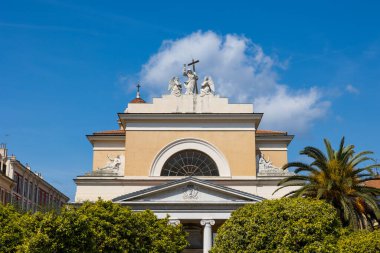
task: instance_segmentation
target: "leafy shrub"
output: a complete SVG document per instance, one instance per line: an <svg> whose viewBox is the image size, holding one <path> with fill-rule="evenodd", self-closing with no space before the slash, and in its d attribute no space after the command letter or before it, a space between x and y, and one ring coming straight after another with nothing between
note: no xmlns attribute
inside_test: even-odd
<svg viewBox="0 0 380 253"><path fill-rule="evenodd" d="M344 253L375 253L380 252L380 231L376 230L372 232L365 230L349 234L340 238L338 242L338 246L339 252Z"/></svg>
<svg viewBox="0 0 380 253"><path fill-rule="evenodd" d="M10 205L3 206L5 205L0 204L0 251L5 253L10 252L15 252L17 248L22 242L26 236L28 232L23 224L26 224L23 221L26 217L22 214L18 212L14 206Z"/></svg>
<svg viewBox="0 0 380 253"><path fill-rule="evenodd" d="M182 230L182 226L173 226L168 224L168 219L158 219L152 211L133 212L128 208L106 201L100 200L94 203L87 202L78 207L72 206L66 206L59 212L51 211L46 213L20 214L14 208L0 206L0 252L57 253L80 253L84 252L89 253L108 252L106 253L127 252L167 252L171 253L180 252L187 246L186 233Z"/></svg>
<svg viewBox="0 0 380 253"><path fill-rule="evenodd" d="M234 211L229 219L221 226L215 239L215 244L212 250L213 253L220 252L336 252L336 242L340 234L341 228L341 223L334 207L322 201L313 200L301 198L285 198L277 200L267 200L259 203L247 205Z"/></svg>

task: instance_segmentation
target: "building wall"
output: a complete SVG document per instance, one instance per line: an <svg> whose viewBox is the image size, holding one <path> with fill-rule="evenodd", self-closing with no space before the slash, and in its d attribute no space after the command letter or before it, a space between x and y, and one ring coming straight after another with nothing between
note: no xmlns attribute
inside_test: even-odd
<svg viewBox="0 0 380 253"><path fill-rule="evenodd" d="M0 204L8 204L6 203L10 202L10 196L12 189L13 180L8 177L2 173L0 173Z"/></svg>
<svg viewBox="0 0 380 253"><path fill-rule="evenodd" d="M11 193L13 185L13 181L9 174L9 172L7 164L9 164L9 162L7 162L7 150L5 144L0 144L0 204L6 204L10 202L11 198Z"/></svg>
<svg viewBox="0 0 380 253"><path fill-rule="evenodd" d="M59 208L66 202L67 204L68 198L59 191L49 184L39 175L37 175L27 167L23 166L19 161L15 160L15 158L11 158L9 165L13 175L14 185L11 194L11 202L26 211L30 211L34 212L40 210Z"/></svg>
<svg viewBox="0 0 380 253"><path fill-rule="evenodd" d="M148 176L153 162L158 153L167 145L179 139L186 138L193 138L202 140L208 142L220 151L226 158L230 167L232 176L256 176L256 158L255 135L254 131L168 131L126 131L125 158L125 176Z"/></svg>
<svg viewBox="0 0 380 253"><path fill-rule="evenodd" d="M43 179L41 175L34 173L28 165L24 165L17 160L15 156L7 156L7 150L5 144L0 144L0 204L10 203L20 208L25 211L30 211L34 212L38 210L45 210L49 209L60 208L63 204L68 202L69 198L55 188Z"/></svg>

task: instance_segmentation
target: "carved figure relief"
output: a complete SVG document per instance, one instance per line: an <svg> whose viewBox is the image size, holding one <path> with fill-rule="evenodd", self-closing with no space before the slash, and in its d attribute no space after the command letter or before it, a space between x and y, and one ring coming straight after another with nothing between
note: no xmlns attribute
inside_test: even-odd
<svg viewBox="0 0 380 253"><path fill-rule="evenodd" d="M187 185L184 189L183 197L185 200L198 199L198 197L199 191L197 187L192 184L188 184L190 185Z"/></svg>
<svg viewBox="0 0 380 253"><path fill-rule="evenodd" d="M257 156L258 177L259 176L286 176L291 175L294 173L287 171L289 170L283 170L274 166L268 156L268 160L267 161L262 153L261 154Z"/></svg>
<svg viewBox="0 0 380 253"><path fill-rule="evenodd" d="M125 160L123 155L117 155L117 156L113 158L108 155L107 156L108 160L105 166L97 169L97 174L113 174L122 175L123 171L123 167L124 161Z"/></svg>

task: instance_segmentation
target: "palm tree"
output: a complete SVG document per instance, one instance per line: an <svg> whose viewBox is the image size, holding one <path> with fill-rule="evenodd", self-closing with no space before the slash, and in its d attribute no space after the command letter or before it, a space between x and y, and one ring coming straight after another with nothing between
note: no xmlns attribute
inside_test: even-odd
<svg viewBox="0 0 380 253"><path fill-rule="evenodd" d="M357 154L354 150L354 145L344 145L344 138L343 136L338 151L334 150L328 140L324 139L327 155L317 148L308 146L303 149L300 154L305 155L313 160L310 164L299 162L291 162L284 165L282 169L295 167L295 175L290 176L280 181L278 185L281 186L277 191L285 187L294 186L298 187L284 196L292 197L308 197L318 199L322 199L331 204L336 208L344 226L350 226L354 229L373 229L374 222L380 223L380 211L378 203L380 194L380 189L366 186L365 182L378 179L372 169L380 168L380 164L374 164L374 160L367 156L374 153L366 150Z"/></svg>

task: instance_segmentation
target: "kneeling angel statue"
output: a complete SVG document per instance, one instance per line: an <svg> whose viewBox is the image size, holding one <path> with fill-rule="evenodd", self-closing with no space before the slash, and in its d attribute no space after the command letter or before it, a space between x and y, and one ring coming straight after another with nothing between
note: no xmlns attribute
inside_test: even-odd
<svg viewBox="0 0 380 253"><path fill-rule="evenodd" d="M213 94L215 93L215 90L214 83L210 76L206 76L201 86L201 92L200 96L202 97L206 95Z"/></svg>
<svg viewBox="0 0 380 253"><path fill-rule="evenodd" d="M182 85L178 77L173 77L169 82L168 90L169 90L171 94L178 97L181 96L182 86Z"/></svg>

